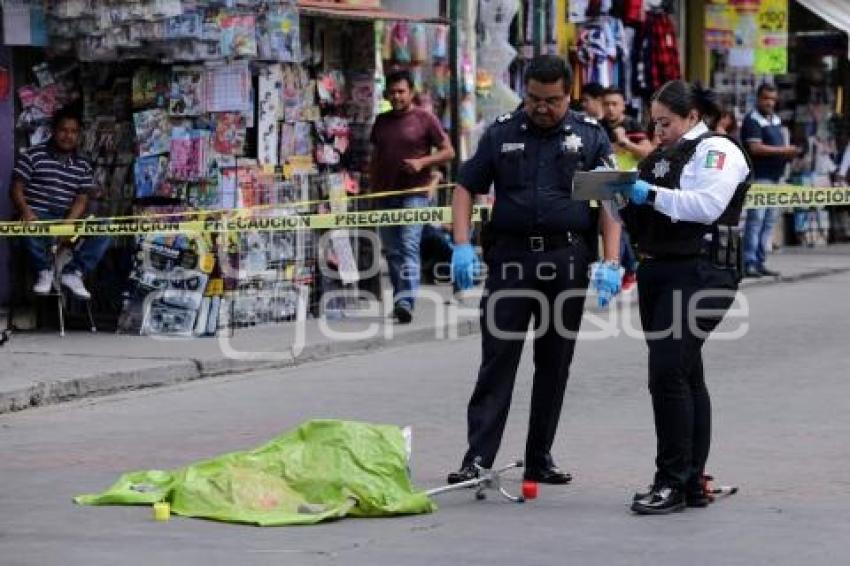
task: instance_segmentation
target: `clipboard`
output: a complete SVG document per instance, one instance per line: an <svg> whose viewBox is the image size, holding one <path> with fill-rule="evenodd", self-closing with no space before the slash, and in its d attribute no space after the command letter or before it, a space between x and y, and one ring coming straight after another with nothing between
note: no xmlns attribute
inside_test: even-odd
<svg viewBox="0 0 850 566"><path fill-rule="evenodd" d="M638 171L597 170L595 171L580 171L575 173L573 180L572 199L581 201L600 200L612 200L615 194L609 184L627 184L634 183L638 177Z"/></svg>

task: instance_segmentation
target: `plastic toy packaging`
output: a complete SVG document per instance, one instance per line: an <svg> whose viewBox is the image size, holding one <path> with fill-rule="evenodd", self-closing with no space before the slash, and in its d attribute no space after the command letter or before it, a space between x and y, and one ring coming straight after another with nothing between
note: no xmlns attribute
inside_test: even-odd
<svg viewBox="0 0 850 566"><path fill-rule="evenodd" d="M339 117L327 117L325 124L326 132L327 136L333 138L333 148L341 154L347 153L350 144L351 130L347 119Z"/></svg>
<svg viewBox="0 0 850 566"><path fill-rule="evenodd" d="M471 94L474 92L476 83L474 70L470 59L468 56L464 56L461 67L462 67L462 92L465 94Z"/></svg>
<svg viewBox="0 0 850 566"><path fill-rule="evenodd" d="M448 131L450 131L452 127L452 123L451 110L450 105L446 104L443 109L441 117L441 123L444 128Z"/></svg>
<svg viewBox="0 0 850 566"><path fill-rule="evenodd" d="M441 63L434 66L433 81L433 93L439 98L448 98L450 93L450 69L448 65Z"/></svg>
<svg viewBox="0 0 850 566"><path fill-rule="evenodd" d="M391 37L392 51L392 58L399 63L411 63L410 38L410 30L409 25L405 22L397 22L393 28Z"/></svg>
<svg viewBox="0 0 850 566"><path fill-rule="evenodd" d="M449 27L445 25L439 25L435 27L434 43L432 55L434 59L447 59L448 55Z"/></svg>
<svg viewBox="0 0 850 566"><path fill-rule="evenodd" d="M332 104L334 99L334 94L337 87L334 76L330 73L319 75L316 85L320 104Z"/></svg>
<svg viewBox="0 0 850 566"><path fill-rule="evenodd" d="M410 30L411 60L416 63L421 63L428 60L428 38L426 29L423 24L418 23L411 26Z"/></svg>
<svg viewBox="0 0 850 566"><path fill-rule="evenodd" d="M472 96L466 96L461 100L460 111L460 116L461 128L468 131L474 128L476 121L474 100Z"/></svg>
<svg viewBox="0 0 850 566"><path fill-rule="evenodd" d="M381 55L381 60L390 60L392 57L392 34L393 28L384 21L383 20L379 20L374 23L375 39L376 48Z"/></svg>
<svg viewBox="0 0 850 566"><path fill-rule="evenodd" d="M328 165L335 165L339 163L342 155L348 151L350 143L351 132L348 120L340 117L329 116L318 124L318 132L319 136L322 141L316 148L316 159L319 164Z"/></svg>
<svg viewBox="0 0 850 566"><path fill-rule="evenodd" d="M345 193L352 195L360 194L360 183L359 174L357 173L352 174L344 170L342 173Z"/></svg>
<svg viewBox="0 0 850 566"><path fill-rule="evenodd" d="M493 85L493 77L491 73L484 69L479 69L476 74L476 92L479 96L486 97L490 96Z"/></svg>
<svg viewBox="0 0 850 566"><path fill-rule="evenodd" d="M313 145L312 134L312 125L308 122L297 122L294 128L293 155L300 156L306 156L311 154Z"/></svg>
<svg viewBox="0 0 850 566"><path fill-rule="evenodd" d="M321 105L338 105L344 102L345 92L345 77L340 71L332 71L320 75L317 81L317 91Z"/></svg>
<svg viewBox="0 0 850 566"><path fill-rule="evenodd" d="M414 83L414 90L417 92L422 92L424 85L424 75L423 66L417 65L409 68L409 70Z"/></svg>

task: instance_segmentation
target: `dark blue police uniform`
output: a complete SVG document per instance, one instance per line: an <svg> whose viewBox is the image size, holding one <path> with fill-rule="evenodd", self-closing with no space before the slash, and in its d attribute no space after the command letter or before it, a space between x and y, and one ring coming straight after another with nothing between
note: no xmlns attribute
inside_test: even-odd
<svg viewBox="0 0 850 566"><path fill-rule="evenodd" d="M492 216L481 237L488 274L481 306L482 360L477 383L468 407L468 448L462 466L478 463L487 468L491 467L499 447L509 409L516 373L530 320L535 320L534 355L535 368L530 419L525 455L526 475L552 467L550 452L558 424L577 332L582 316L589 263L595 260L598 219L588 203L571 200L573 173L611 163L612 148L604 130L595 120L570 111L556 127L545 131L536 127L523 109L501 117L485 132L474 156L461 167L458 183L474 194L487 193L492 183L496 190Z"/></svg>

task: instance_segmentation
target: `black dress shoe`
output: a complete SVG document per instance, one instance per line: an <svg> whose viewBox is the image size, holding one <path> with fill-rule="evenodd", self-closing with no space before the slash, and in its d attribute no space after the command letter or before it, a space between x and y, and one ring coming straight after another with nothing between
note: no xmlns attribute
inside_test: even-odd
<svg viewBox="0 0 850 566"><path fill-rule="evenodd" d="M458 471L449 473L447 477L447 482L450 484L455 484L474 479L479 477L478 469L471 465L462 466Z"/></svg>
<svg viewBox="0 0 850 566"><path fill-rule="evenodd" d="M409 324L412 320L413 315L412 310L405 305L399 304L394 307L393 311L393 315L396 320L401 324Z"/></svg>
<svg viewBox="0 0 850 566"><path fill-rule="evenodd" d="M763 276L776 277L780 275L780 272L768 269L763 264L757 267L758 273Z"/></svg>
<svg viewBox="0 0 850 566"><path fill-rule="evenodd" d="M639 492L635 492L633 495L632 502L637 501L649 497L654 489L655 489L654 485L650 484L645 491Z"/></svg>
<svg viewBox="0 0 850 566"><path fill-rule="evenodd" d="M689 507L695 507L700 508L707 507L713 500L711 496L706 493L702 488L697 490L688 490L685 495L686 505ZM651 484L646 491L633 493L632 501L635 502L647 498L651 493L654 488Z"/></svg>
<svg viewBox="0 0 850 566"><path fill-rule="evenodd" d="M744 273L744 277L753 278L758 278L762 277L762 273L756 265L751 264L746 266L745 265Z"/></svg>
<svg viewBox="0 0 850 566"><path fill-rule="evenodd" d="M539 483L561 485L570 483L572 479L572 475L555 466L545 468L529 468L525 470L524 477L525 480L534 481Z"/></svg>
<svg viewBox="0 0 850 566"><path fill-rule="evenodd" d="M655 486L648 496L637 500L632 503L631 508L634 513L645 515L660 515L680 511L686 507L686 501L684 492L678 488L665 486Z"/></svg>

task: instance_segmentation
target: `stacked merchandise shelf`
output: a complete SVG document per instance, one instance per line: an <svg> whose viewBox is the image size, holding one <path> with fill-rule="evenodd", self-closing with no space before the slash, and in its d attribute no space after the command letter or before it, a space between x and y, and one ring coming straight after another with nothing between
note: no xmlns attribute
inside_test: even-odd
<svg viewBox="0 0 850 566"><path fill-rule="evenodd" d="M332 205L318 203L335 193L334 212L349 208L348 196L358 193L368 157L368 130L375 112L373 22L347 22L300 16L295 1L214 1L144 0L137 2L86 2L79 0L57 0L48 5L45 19L51 54L32 66L28 84L18 89L20 147L44 142L49 135L51 115L62 105L79 105L84 122L81 151L94 162L98 187L98 216L223 218L238 213L248 219L329 211ZM322 235L303 231L247 231L236 233L133 237L119 327L120 331L170 335L211 335L223 328L283 320L318 312L319 295L325 286L318 272L319 259L349 257L339 236L328 238L337 248L322 249Z"/></svg>

